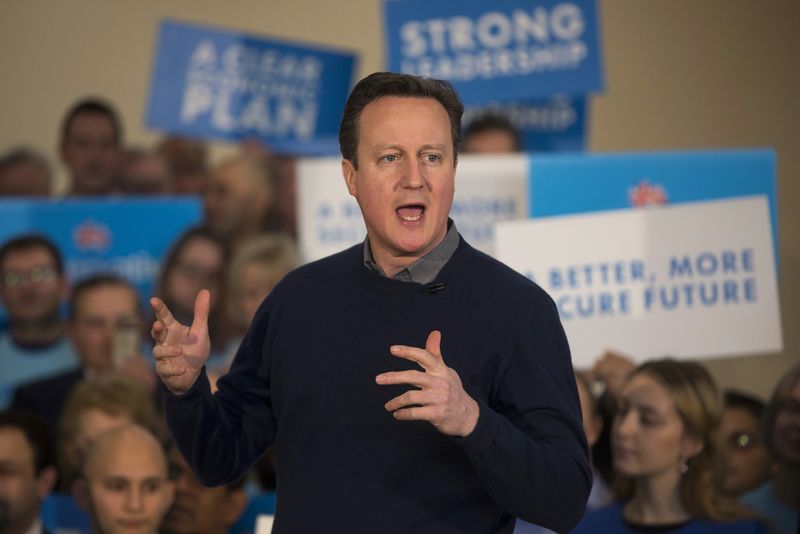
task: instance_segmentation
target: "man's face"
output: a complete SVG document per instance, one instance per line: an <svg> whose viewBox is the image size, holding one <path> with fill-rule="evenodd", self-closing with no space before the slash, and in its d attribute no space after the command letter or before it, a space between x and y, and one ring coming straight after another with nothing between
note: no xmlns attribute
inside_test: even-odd
<svg viewBox="0 0 800 534"><path fill-rule="evenodd" d="M202 289L208 289L212 296L212 301L216 301L219 297L220 285L220 278L224 260L223 251L217 243L204 237L197 237L188 241L179 253L172 269L167 274L163 291L165 299L179 320L190 319L193 313L194 302L198 292Z"/></svg>
<svg viewBox="0 0 800 534"><path fill-rule="evenodd" d="M76 303L74 315L69 324L71 338L83 366L100 373L110 369L112 362L112 354L113 338L118 326L140 318L136 294L126 286L105 285L84 292Z"/></svg>
<svg viewBox="0 0 800 534"><path fill-rule="evenodd" d="M464 141L463 153L488 154L495 154L512 153L517 152L516 141L510 133L501 129L490 129L473 134Z"/></svg>
<svg viewBox="0 0 800 534"><path fill-rule="evenodd" d="M50 184L50 177L46 170L38 165L28 162L21 162L6 169L0 176L0 196L49 196L51 187Z"/></svg>
<svg viewBox="0 0 800 534"><path fill-rule="evenodd" d="M107 116L97 113L79 113L71 122L62 145L62 159L71 172L74 191L79 194L107 194L113 190L119 163L119 147L113 123Z"/></svg>
<svg viewBox="0 0 800 534"><path fill-rule="evenodd" d="M88 505L95 533L112 534L146 534L155 533L172 501L174 487L167 477L167 468L164 454L153 440L144 440L138 435L129 435L92 453L86 467L85 477L88 496Z"/></svg>
<svg viewBox="0 0 800 534"><path fill-rule="evenodd" d="M721 432L723 440L723 452L725 459L725 468L722 484L723 490L730 495L737 497L760 486L769 478L772 462L769 454L763 441L758 418L751 412L742 408L729 407L724 410L721 425Z"/></svg>
<svg viewBox="0 0 800 534"><path fill-rule="evenodd" d="M791 389L786 397L781 403L774 423L772 440L777 459L781 462L796 467L800 466L800 382L797 382Z"/></svg>
<svg viewBox="0 0 800 534"><path fill-rule="evenodd" d="M151 155L143 155L125 166L124 171L120 177L120 186L126 194L147 195L165 195L171 193L173 189L172 179L169 174L166 163L159 157Z"/></svg>
<svg viewBox="0 0 800 534"><path fill-rule="evenodd" d="M442 105L434 99L386 96L373 101L364 108L359 118L358 171L349 160L343 160L343 171L348 190L358 201L366 224L372 252L379 264L395 264L408 265L434 248L446 236L448 216L454 195L455 157L448 114Z"/></svg>
<svg viewBox="0 0 800 534"><path fill-rule="evenodd" d="M58 318L58 306L66 290L66 281L56 270L56 263L49 251L42 247L32 247L13 252L7 255L0 266L0 296L7 310L12 323L27 324L34 324Z"/></svg>
<svg viewBox="0 0 800 534"><path fill-rule="evenodd" d="M237 231L245 229L252 219L259 216L261 190L257 188L249 174L248 166L240 160L223 164L214 171L209 181L204 197L205 214L207 223L214 233L222 237L234 237Z"/></svg>
<svg viewBox="0 0 800 534"><path fill-rule="evenodd" d="M43 477L37 477L35 469L34 452L22 431L16 428L6 427L0 429L0 532L23 532L30 527L38 515L40 503L49 491L52 483L48 484Z"/></svg>
<svg viewBox="0 0 800 534"><path fill-rule="evenodd" d="M167 513L162 528L162 533L173 534L225 534L238 518L247 502L243 489L233 489L223 486L210 488L203 485L196 477L177 449L173 447L170 454L171 469L176 474L175 489L175 499L173 505Z"/></svg>

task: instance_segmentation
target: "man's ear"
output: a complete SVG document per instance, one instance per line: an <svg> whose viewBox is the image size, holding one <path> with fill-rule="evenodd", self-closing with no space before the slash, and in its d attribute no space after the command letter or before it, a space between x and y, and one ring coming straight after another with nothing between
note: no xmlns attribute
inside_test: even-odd
<svg viewBox="0 0 800 534"><path fill-rule="evenodd" d="M229 490L226 501L221 510L225 521L225 525L229 527L235 524L242 514L243 514L248 503L247 495L243 488L233 490Z"/></svg>
<svg viewBox="0 0 800 534"><path fill-rule="evenodd" d="M357 172L352 162L347 159L342 159L342 171L345 182L349 192L351 195L357 198L357 191L356 180L355 180Z"/></svg>
<svg viewBox="0 0 800 534"><path fill-rule="evenodd" d="M91 500L88 483L84 478L78 478L73 483L71 487L71 491L73 498L80 508L90 514L91 512Z"/></svg>
<svg viewBox="0 0 800 534"><path fill-rule="evenodd" d="M37 478L36 487L38 497L42 500L54 489L57 478L57 472L54 466L48 466L43 469Z"/></svg>

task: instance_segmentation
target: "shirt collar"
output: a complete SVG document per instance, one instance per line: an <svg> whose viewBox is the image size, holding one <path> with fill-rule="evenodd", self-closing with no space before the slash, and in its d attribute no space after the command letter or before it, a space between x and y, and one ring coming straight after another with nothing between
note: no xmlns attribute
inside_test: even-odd
<svg viewBox="0 0 800 534"><path fill-rule="evenodd" d="M43 525L41 519L37 518L34 522L24 534L43 534Z"/></svg>
<svg viewBox="0 0 800 534"><path fill-rule="evenodd" d="M453 220L448 218L448 230L444 238L436 247L407 267L398 272L393 278L401 281L425 284L432 282L452 256L458 246L460 238ZM372 271L385 276L383 269L378 265L373 256L369 242L368 235L363 244L363 251L364 265Z"/></svg>

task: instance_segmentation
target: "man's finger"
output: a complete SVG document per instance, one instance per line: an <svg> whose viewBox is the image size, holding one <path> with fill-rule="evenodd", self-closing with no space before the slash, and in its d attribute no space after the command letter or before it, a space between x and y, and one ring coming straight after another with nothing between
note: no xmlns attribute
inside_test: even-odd
<svg viewBox="0 0 800 534"><path fill-rule="evenodd" d="M437 369L441 363L441 359L437 360L434 356L424 349L416 347L412 347L403 345L394 345L389 348L392 355L399 357L418 363L421 367L427 371L431 371Z"/></svg>
<svg viewBox="0 0 800 534"><path fill-rule="evenodd" d="M413 407L405 408L397 410L392 413L393 417L398 420L413 421L427 421L432 422L438 418L439 412L436 407L428 406L415 406Z"/></svg>
<svg viewBox="0 0 800 534"><path fill-rule="evenodd" d="M435 330L431 331L426 341L426 351L433 355L436 358L441 361L443 361L440 345L441 345L441 331Z"/></svg>
<svg viewBox="0 0 800 534"><path fill-rule="evenodd" d="M428 391L416 390L409 390L387 402L384 406L386 410L391 412L414 405L422 406L435 404L441 401L441 396Z"/></svg>
<svg viewBox="0 0 800 534"><path fill-rule="evenodd" d="M386 372L376 376L376 382L382 385L403 384L407 384L422 388L432 386L436 378L423 372L415 370L408 371Z"/></svg>
<svg viewBox="0 0 800 534"><path fill-rule="evenodd" d="M152 327L151 332L151 338L155 341L156 345L162 344L166 340L167 332L166 327L159 321L155 321Z"/></svg>
<svg viewBox="0 0 800 534"><path fill-rule="evenodd" d="M157 318L167 329L173 326L176 322L176 321L164 302L160 298L154 297L150 299L151 306Z"/></svg>
<svg viewBox="0 0 800 534"><path fill-rule="evenodd" d="M175 363L172 361L163 361L157 361L155 368L158 375L163 378L166 377L178 376L183 374L187 371L185 365Z"/></svg>
<svg viewBox="0 0 800 534"><path fill-rule="evenodd" d="M157 345L153 350L153 356L157 361L174 359L182 354L181 347L175 346Z"/></svg>
<svg viewBox="0 0 800 534"><path fill-rule="evenodd" d="M210 293L208 289L203 289L196 296L194 307L194 318L192 324L191 331L197 333L202 333L208 331L208 319L210 311Z"/></svg>

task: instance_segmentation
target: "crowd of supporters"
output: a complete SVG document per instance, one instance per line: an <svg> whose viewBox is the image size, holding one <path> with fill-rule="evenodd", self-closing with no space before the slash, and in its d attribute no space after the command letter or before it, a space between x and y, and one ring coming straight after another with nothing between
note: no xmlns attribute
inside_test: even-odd
<svg viewBox="0 0 800 534"><path fill-rule="evenodd" d="M112 272L100 272L76 281L69 278L61 251L50 239L34 232L14 236L0 246L0 299L8 319L0 341L0 480L14 480L0 485L0 532L27 533L64 529L112 533L120 525L178 533L211 533L254 531L253 514L274 508L276 476L273 457L268 452L245 479L221 488L206 488L197 480L169 439L161 411L159 382L153 370L149 332L153 313L141 306L146 300L129 281ZM765 401L745 391L721 390L700 363L665 358L637 364L623 354L605 353L591 369L576 370L586 436L593 451L595 481L586 516L578 532L716 532L767 532L796 532L800 507L800 365L777 380L773 396ZM255 140L242 143L238 154L211 166L203 141L168 137L153 147L129 147L124 142L122 122L110 103L95 99L80 101L66 113L60 128L59 155L70 176L66 197L188 196L200 199L204 220L178 237L164 257L153 289L181 323L191 324L196 293L204 288L211 290L212 306L209 322L213 353L206 367L212 382L226 372L258 307L282 276L299 265L293 157L275 154ZM0 155L0 197L46 197L55 195L50 161L28 148L14 148ZM463 149L474 153L519 151L519 136L505 118L484 116L466 129ZM538 526L518 523L517 532L542 531Z"/></svg>

